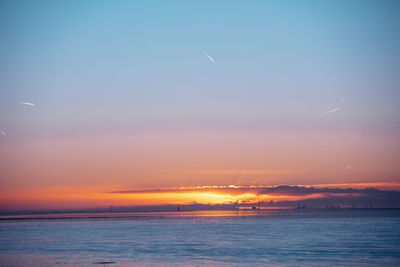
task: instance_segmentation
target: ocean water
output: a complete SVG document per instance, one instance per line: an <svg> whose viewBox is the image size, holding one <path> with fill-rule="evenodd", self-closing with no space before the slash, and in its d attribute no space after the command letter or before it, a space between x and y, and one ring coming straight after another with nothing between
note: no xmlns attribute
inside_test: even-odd
<svg viewBox="0 0 400 267"><path fill-rule="evenodd" d="M56 265L71 266L159 266L400 266L400 210L291 210L289 211L230 211L163 213L115 214L86 214L52 215L13 217L0 217L0 266L52 266Z"/></svg>

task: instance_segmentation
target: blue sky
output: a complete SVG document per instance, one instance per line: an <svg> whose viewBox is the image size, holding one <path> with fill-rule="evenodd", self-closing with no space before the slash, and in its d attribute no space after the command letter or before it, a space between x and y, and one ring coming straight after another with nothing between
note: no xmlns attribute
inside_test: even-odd
<svg viewBox="0 0 400 267"><path fill-rule="evenodd" d="M225 125L240 127L244 125L276 125L280 127L313 128L321 126L319 114L341 105L341 109L330 122L335 128L388 129L398 131L400 109L398 103L400 93L399 84L399 17L400 5L394 1L219 1L3 1L1 10L1 106L1 128L20 136L22 131L40 135L61 127L63 131L82 129L90 130L110 124L117 128L129 125L154 125L173 122L178 125ZM30 101L38 104L34 111L27 114L26 107L17 106L18 101ZM213 65L203 53L203 49L217 62Z"/></svg>

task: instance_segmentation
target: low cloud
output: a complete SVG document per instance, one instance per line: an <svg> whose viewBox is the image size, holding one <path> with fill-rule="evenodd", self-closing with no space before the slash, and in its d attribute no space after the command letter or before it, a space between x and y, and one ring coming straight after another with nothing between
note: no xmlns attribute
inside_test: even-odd
<svg viewBox="0 0 400 267"><path fill-rule="evenodd" d="M374 188L358 189L349 188L345 189L341 188L327 188L299 186L236 186L233 185L229 186L211 186L170 188L160 189L149 189L145 190L141 189L122 191L114 191L109 193L116 194L166 194L170 193L177 194L193 193L198 194L204 194L227 195L232 196L232 199L236 199L236 204L243 207L257 205L267 208L282 207L295 208L293 207L303 206L315 208L336 207L351 208L377 207L384 208L400 208L400 191L393 191L379 190Z"/></svg>

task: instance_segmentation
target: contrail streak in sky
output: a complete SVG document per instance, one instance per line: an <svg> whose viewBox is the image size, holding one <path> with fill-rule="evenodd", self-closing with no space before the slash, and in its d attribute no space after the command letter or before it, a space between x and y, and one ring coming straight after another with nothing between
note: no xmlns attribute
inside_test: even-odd
<svg viewBox="0 0 400 267"><path fill-rule="evenodd" d="M320 115L322 116L323 115L327 115L335 112L341 109L339 107L335 107L337 108L334 108L325 112Z"/></svg>
<svg viewBox="0 0 400 267"><path fill-rule="evenodd" d="M36 104L28 102L20 102L20 104L25 105L31 106L35 106Z"/></svg>
<svg viewBox="0 0 400 267"><path fill-rule="evenodd" d="M212 63L216 63L215 62L213 58L209 56L207 52L203 50L204 53L209 59Z"/></svg>
<svg viewBox="0 0 400 267"><path fill-rule="evenodd" d="M0 130L0 134L5 136L6 134L4 131Z"/></svg>

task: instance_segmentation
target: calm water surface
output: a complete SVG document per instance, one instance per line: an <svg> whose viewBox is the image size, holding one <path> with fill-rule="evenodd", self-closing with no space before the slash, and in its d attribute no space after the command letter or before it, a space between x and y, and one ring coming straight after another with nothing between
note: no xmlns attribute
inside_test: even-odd
<svg viewBox="0 0 400 267"><path fill-rule="evenodd" d="M400 266L400 212L396 210L373 210L297 211L200 212L123 214L104 214L46 215L30 218L0 217L0 266L51 266L55 265L78 266L129 266L133 265L166 266L311 266Z"/></svg>

